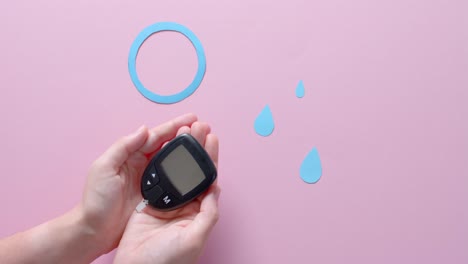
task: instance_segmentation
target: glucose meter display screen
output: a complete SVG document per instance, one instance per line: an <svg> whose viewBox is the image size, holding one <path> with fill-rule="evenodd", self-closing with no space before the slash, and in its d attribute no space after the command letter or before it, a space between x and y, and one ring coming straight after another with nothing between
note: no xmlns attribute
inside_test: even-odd
<svg viewBox="0 0 468 264"><path fill-rule="evenodd" d="M168 178L181 195L184 195L190 191L204 180L205 178L203 171L187 149L182 145L180 145L173 150L161 163L161 166L165 172Z"/></svg>

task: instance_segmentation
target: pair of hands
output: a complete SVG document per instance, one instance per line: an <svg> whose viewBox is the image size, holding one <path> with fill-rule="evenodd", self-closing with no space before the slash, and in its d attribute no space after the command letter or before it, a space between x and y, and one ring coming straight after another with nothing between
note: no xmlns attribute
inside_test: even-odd
<svg viewBox="0 0 468 264"><path fill-rule="evenodd" d="M91 165L82 201L78 207L87 226L95 235L97 244L101 246L100 255L109 252L118 246L115 263L193 263L198 259L210 232L218 219L218 201L220 190L216 181L205 194L189 204L177 210L169 212L159 212L147 207L140 213L135 212L135 208L142 199L140 188L141 175L152 157L164 144L172 139L178 134L189 133L203 146L217 166L218 162L218 140L216 136L210 133L210 128L206 123L198 122L196 115L188 114L176 118L153 129L142 127L132 134L122 138L114 144Z"/></svg>

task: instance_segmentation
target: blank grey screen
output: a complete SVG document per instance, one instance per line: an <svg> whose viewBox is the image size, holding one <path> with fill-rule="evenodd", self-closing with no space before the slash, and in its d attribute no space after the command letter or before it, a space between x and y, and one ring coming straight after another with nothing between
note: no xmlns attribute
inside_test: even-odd
<svg viewBox="0 0 468 264"><path fill-rule="evenodd" d="M196 161L189 152L182 144L173 150L162 162L161 165L167 176L176 189L180 192L181 195L184 195L190 191L199 184L205 179L204 173L203 172Z"/></svg>

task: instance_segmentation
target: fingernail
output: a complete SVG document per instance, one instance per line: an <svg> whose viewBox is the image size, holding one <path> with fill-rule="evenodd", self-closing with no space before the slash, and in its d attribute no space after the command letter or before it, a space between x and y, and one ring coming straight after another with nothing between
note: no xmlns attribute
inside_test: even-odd
<svg viewBox="0 0 468 264"><path fill-rule="evenodd" d="M145 125L143 125L139 127L136 131L131 134L131 136L135 136L140 134L145 128Z"/></svg>

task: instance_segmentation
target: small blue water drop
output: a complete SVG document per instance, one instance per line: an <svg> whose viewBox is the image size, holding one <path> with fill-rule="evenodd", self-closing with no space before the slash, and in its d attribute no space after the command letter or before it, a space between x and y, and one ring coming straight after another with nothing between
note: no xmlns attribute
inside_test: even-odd
<svg viewBox="0 0 468 264"><path fill-rule="evenodd" d="M307 183L315 183L321 178L322 174L322 168L320 158L317 149L314 147L307 155L303 161L300 168L300 178Z"/></svg>
<svg viewBox="0 0 468 264"><path fill-rule="evenodd" d="M300 80L296 88L296 95L298 98L302 98L304 96L305 92L305 90L304 85L302 80Z"/></svg>
<svg viewBox="0 0 468 264"><path fill-rule="evenodd" d="M272 114L269 106L267 104L260 113L255 120L254 124L254 128L257 134L264 137L268 136L273 132L274 128L274 122Z"/></svg>

